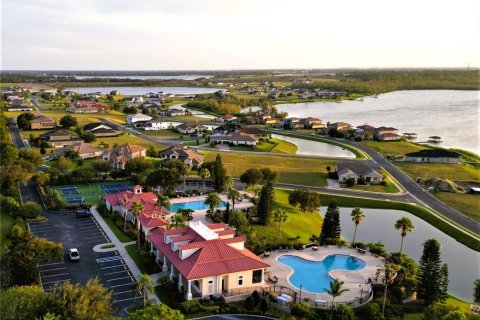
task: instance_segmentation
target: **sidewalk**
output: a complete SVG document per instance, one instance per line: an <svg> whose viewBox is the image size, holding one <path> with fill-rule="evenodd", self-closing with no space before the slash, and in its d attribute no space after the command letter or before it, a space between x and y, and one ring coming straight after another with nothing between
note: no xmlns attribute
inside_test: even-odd
<svg viewBox="0 0 480 320"><path fill-rule="evenodd" d="M125 248L125 246L132 244L132 242L122 243L111 230L107 224L101 216L96 209L96 204L90 208L90 209L93 216L99 225L115 246L116 249L119 253L125 262L135 278L138 282L141 272L135 263L131 258ZM148 292L148 300L156 304L161 304L160 300L154 293ZM155 283L157 279L152 279Z"/></svg>

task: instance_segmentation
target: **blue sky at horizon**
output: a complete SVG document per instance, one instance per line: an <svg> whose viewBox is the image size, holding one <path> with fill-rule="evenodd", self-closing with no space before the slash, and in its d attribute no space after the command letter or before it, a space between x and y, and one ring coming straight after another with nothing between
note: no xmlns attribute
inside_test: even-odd
<svg viewBox="0 0 480 320"><path fill-rule="evenodd" d="M1 69L46 70L188 70L307 68L374 68L407 67L480 67L480 2L475 0L441 1L425 0L421 1L341 0L331 2L299 0L252 0L230 1L200 0L138 0L134 1L124 0L1 0Z"/></svg>

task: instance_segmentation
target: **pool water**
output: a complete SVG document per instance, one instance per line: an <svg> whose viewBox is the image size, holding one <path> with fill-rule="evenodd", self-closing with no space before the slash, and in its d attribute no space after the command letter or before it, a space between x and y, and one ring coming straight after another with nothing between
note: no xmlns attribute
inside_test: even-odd
<svg viewBox="0 0 480 320"><path fill-rule="evenodd" d="M188 202L176 203L172 204L170 210L171 212L175 213L180 209L190 209L195 211L198 210L206 210L210 209L209 206L204 204L204 201L199 200L197 201L192 201ZM220 205L215 208L225 208L226 206L226 202L222 201L221 205Z"/></svg>
<svg viewBox="0 0 480 320"><path fill-rule="evenodd" d="M333 270L359 270L366 267L366 263L358 258L352 256L336 254L338 255L330 255L321 261L310 261L295 256L285 255L278 258L278 261L290 267L295 272L290 276L289 280L292 285L298 288L302 286L304 290L316 293L323 293L325 290L330 288L330 282L333 280L328 273Z"/></svg>

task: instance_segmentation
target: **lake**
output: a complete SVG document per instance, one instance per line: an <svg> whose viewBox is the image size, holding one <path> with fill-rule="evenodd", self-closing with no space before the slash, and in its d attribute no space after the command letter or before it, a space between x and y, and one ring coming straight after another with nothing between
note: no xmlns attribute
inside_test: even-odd
<svg viewBox="0 0 480 320"><path fill-rule="evenodd" d="M362 223L358 226L356 240L364 243L380 241L385 244L388 252L398 251L400 246L401 239L400 232L394 228L394 222L404 216L409 217L416 227L414 231L406 236L404 242L403 251L418 262L421 256L423 249L423 243L426 239L433 238L437 239L441 244L441 257L443 262L448 264L449 272L449 284L448 291L453 295L467 301L472 301L473 289L473 281L480 278L480 253L473 250L460 243L419 218L407 212L399 210L379 209L362 209L366 217ZM342 235L347 241L351 242L353 238L354 226L350 216L352 208L340 208L340 214ZM326 211L326 208L322 206L321 211L323 215Z"/></svg>
<svg viewBox="0 0 480 320"><path fill-rule="evenodd" d="M280 111L285 111L292 117L317 117L326 122L333 122L344 121L356 126L367 123L373 126L392 126L399 129L399 133L410 132L418 133L418 142L426 141L429 136L440 136L443 142L439 146L460 148L480 154L479 122L480 116L479 91L447 90L413 90L411 91L396 91L379 95L378 98L366 97L364 101L348 100L340 102L320 102L285 104L277 104L276 108Z"/></svg>
<svg viewBox="0 0 480 320"><path fill-rule="evenodd" d="M185 74L187 75L153 75L149 76L123 75L121 76L117 75L95 76L80 76L74 75L75 78L79 80L96 78L107 79L121 79L144 80L176 80L174 79L183 80L194 80L202 78L206 78L207 79L213 77L212 75L191 75Z"/></svg>
<svg viewBox="0 0 480 320"><path fill-rule="evenodd" d="M295 144L298 148L296 154L309 155L329 157L348 158L354 158L357 156L350 151L342 148L338 146L326 143L308 140L287 136L276 134L271 134L272 138L279 139Z"/></svg>
<svg viewBox="0 0 480 320"><path fill-rule="evenodd" d="M117 90L123 95L143 95L150 92L156 93L160 92L169 93L177 95L193 95L198 94L213 93L222 89L215 88L193 87L162 87L158 86L150 87L137 86L127 87L85 87L64 88L64 90L68 90L82 94L86 94L96 92L100 92L103 94L109 94L112 90ZM54 89L53 92L57 92Z"/></svg>

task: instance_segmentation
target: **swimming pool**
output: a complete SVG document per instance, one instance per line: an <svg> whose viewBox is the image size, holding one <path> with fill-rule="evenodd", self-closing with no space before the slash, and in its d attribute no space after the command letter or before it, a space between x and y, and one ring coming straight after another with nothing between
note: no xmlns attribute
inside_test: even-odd
<svg viewBox="0 0 480 320"><path fill-rule="evenodd" d="M352 256L337 254L333 255L330 255L321 261L309 261L296 256L286 255L279 257L278 261L290 267L294 273L290 276L289 280L292 285L298 288L302 286L304 290L317 293L323 293L325 289L330 288L329 283L333 280L328 273L333 270L359 270L366 267L366 263L358 258Z"/></svg>
<svg viewBox="0 0 480 320"><path fill-rule="evenodd" d="M195 211L198 210L206 210L210 209L209 206L204 204L204 201L200 200L196 200L198 201L183 202L179 203L175 203L171 205L170 212L175 213L180 209L190 209ZM226 206L226 202L222 201L221 205L220 205L215 208L225 208Z"/></svg>

